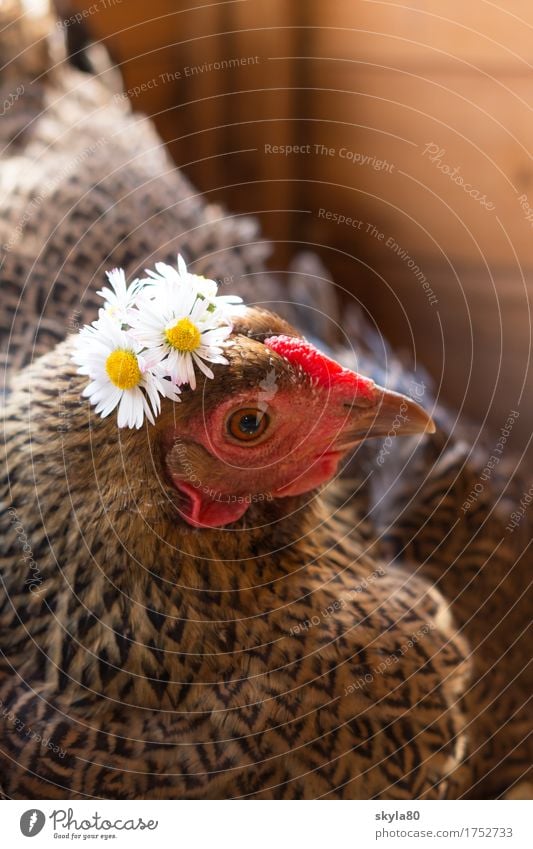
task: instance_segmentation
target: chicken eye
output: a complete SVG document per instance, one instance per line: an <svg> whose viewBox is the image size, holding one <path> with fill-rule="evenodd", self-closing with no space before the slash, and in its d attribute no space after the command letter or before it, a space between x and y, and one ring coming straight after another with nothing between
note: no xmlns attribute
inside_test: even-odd
<svg viewBox="0 0 533 849"><path fill-rule="evenodd" d="M270 421L269 417L264 411L254 408L244 408L232 413L228 420L227 424L228 432L236 439L249 442L258 439L266 430Z"/></svg>

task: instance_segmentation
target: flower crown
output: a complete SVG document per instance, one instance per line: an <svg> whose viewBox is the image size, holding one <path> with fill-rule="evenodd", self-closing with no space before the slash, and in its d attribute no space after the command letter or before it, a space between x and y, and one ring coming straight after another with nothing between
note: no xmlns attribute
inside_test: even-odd
<svg viewBox="0 0 533 849"><path fill-rule="evenodd" d="M73 360L79 367L77 373L89 376L90 382L82 392L103 419L118 407L117 423L119 427L141 428L145 416L153 424L161 408L161 396L179 402L180 386L188 384L193 391L196 387L196 368L209 378L215 377L207 363L228 364L222 349L228 346L232 327L229 317L230 307L242 302L239 296L217 296L218 285L215 281L188 272L183 258L178 254L176 268L161 262L155 264L155 271L146 269L147 278L136 279L127 286L124 270L118 268L106 273L110 285L96 293L105 300L96 320L81 329L76 339Z"/></svg>

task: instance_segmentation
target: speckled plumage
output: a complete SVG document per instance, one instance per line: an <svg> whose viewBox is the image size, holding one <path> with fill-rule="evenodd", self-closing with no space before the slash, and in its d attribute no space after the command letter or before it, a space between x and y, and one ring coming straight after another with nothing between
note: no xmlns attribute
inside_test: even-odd
<svg viewBox="0 0 533 849"><path fill-rule="evenodd" d="M381 558L371 530L360 524L353 491L346 502L341 491L252 504L242 520L228 529L196 531L177 519L172 493L157 473L158 430L118 431L113 421L91 417L79 394L83 381L68 362L68 341L21 374L7 407L7 470L2 538L2 572L6 593L1 616L4 661L0 699L24 725L4 722L3 755L13 761L3 788L12 797L68 796L214 798L249 796L260 798L328 797L427 798L459 797L486 772L502 750L491 743L478 750L476 717L481 699L500 692L502 679L476 684L467 631L458 633L461 618L479 596L479 587L453 609L425 575L435 576L439 558L419 569ZM38 574L21 559L21 533L26 536ZM26 728L50 737L59 754L27 735ZM250 380L257 365L254 361L240 373L223 381ZM192 392L179 407L179 416L198 401ZM488 660L500 649L489 644L476 656ZM513 753L511 768L524 768L523 754ZM492 707L487 720L498 731L498 712ZM502 717L513 701L499 694ZM512 737L514 725L504 730L502 739Z"/></svg>
<svg viewBox="0 0 533 849"><path fill-rule="evenodd" d="M78 398L82 382L68 363L65 342L19 377L32 390L14 392L7 407L8 497L13 512L4 514L2 571L8 596L2 607L3 647L8 665L3 670L0 698L22 721L66 752L63 758L8 725L3 751L20 766L9 770L3 789L11 796L84 796L221 798L239 796L294 798L321 796L448 797L465 789L469 780L463 727L467 719L460 697L468 682L465 640L457 635L443 599L424 579L377 559L354 523L350 508L333 515L326 499L317 495L253 504L243 519L229 530L194 531L180 521L152 469L157 449L157 429L121 433L110 420L88 419L87 404ZM39 576L20 564L20 524L28 538ZM399 659L385 675L372 671L397 652ZM419 632L414 646L402 654L402 647Z"/></svg>

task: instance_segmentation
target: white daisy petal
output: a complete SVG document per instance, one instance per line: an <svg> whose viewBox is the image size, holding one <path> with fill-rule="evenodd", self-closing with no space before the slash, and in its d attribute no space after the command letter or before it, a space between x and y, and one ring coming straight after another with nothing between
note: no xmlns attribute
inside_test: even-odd
<svg viewBox="0 0 533 849"><path fill-rule="evenodd" d="M196 384L197 370L212 380L215 375L207 363L224 365L228 362L222 351L231 345L231 313L241 299L236 296L218 296L218 283L189 272L182 256L178 255L176 268L164 262L157 262L154 270L146 269L147 278L137 279L128 285L124 271L117 268L107 272L108 284L98 292L104 303L92 325L82 328L73 345L72 360L89 380L82 393L104 419L116 408L118 427L141 428L145 416L152 424L161 410L161 397L177 403L180 399L180 386L187 383L194 391Z"/></svg>
<svg viewBox="0 0 533 849"><path fill-rule="evenodd" d="M88 398L98 414L104 418L118 407L117 420L119 427L141 427L145 416L152 424L160 409L160 395L177 401L178 392L176 388L172 389L169 382L150 370L160 364L161 352L141 352L141 346L131 333L123 330L109 316L105 315L97 327L84 328L75 342L72 358L79 365L78 372L86 375L91 379L82 391L83 396Z"/></svg>
<svg viewBox="0 0 533 849"><path fill-rule="evenodd" d="M208 378L213 379L214 375L212 371L199 356L194 353L193 352L192 357L200 370L205 374Z"/></svg>
<svg viewBox="0 0 533 849"><path fill-rule="evenodd" d="M140 420L136 427L142 427L143 413L151 424L155 424L155 420L154 415L145 396L141 394L142 408L140 411ZM158 415L158 410L155 415Z"/></svg>
<svg viewBox="0 0 533 849"><path fill-rule="evenodd" d="M125 274L123 269L116 268L106 272L107 277L110 285L97 292L98 295L104 299L104 307L99 310L99 316L98 323L104 317L108 317L120 326L127 322L127 311L132 305L141 287L141 281L137 278L128 286L126 282Z"/></svg>
<svg viewBox="0 0 533 849"><path fill-rule="evenodd" d="M217 300L223 304L234 305L238 305L243 303L241 296L231 295L225 296L217 296Z"/></svg>
<svg viewBox="0 0 533 849"><path fill-rule="evenodd" d="M121 391L116 387L116 391L109 394L106 402L100 411L97 406L96 410L103 418L110 414L115 408L119 402L121 395Z"/></svg>
<svg viewBox="0 0 533 849"><path fill-rule="evenodd" d="M215 364L227 365L228 361L222 354L218 354L210 352L208 353L198 354L206 361Z"/></svg>
<svg viewBox="0 0 533 849"><path fill-rule="evenodd" d="M161 405L159 393L159 382L157 377L153 376L153 380L143 381L143 387L150 403L151 408L156 415L158 415L160 411Z"/></svg>
<svg viewBox="0 0 533 849"><path fill-rule="evenodd" d="M157 262L155 265L156 270L161 277L168 280L178 280L180 275L179 275L178 271L171 266L165 263L161 262Z"/></svg>
<svg viewBox="0 0 533 849"><path fill-rule="evenodd" d="M180 386L189 382L189 374L187 366L187 359L186 355L178 355L175 360L170 375L171 379L175 381Z"/></svg>
<svg viewBox="0 0 533 849"><path fill-rule="evenodd" d="M206 346L219 345L221 341L225 341L226 332L226 328L215 329L209 330L202 333L202 346ZM227 328L227 335L231 334L231 328ZM223 329L223 333L219 332Z"/></svg>
<svg viewBox="0 0 533 849"><path fill-rule="evenodd" d="M82 392L82 396L85 397L89 397L93 394L92 393L96 391L98 387L97 381L93 381L85 387Z"/></svg>
<svg viewBox="0 0 533 849"><path fill-rule="evenodd" d="M160 379L158 385L158 391L165 397L173 401L178 401L182 400L179 397L180 391L179 387L170 380L166 379Z"/></svg>
<svg viewBox="0 0 533 849"><path fill-rule="evenodd" d="M178 253L177 257L177 261L178 271L180 275L180 276L185 278L187 275L187 267L185 262L182 256Z"/></svg>
<svg viewBox="0 0 533 849"><path fill-rule="evenodd" d="M177 384L189 383L192 389L196 386L195 368L197 368L212 380L213 372L204 362L228 363L222 355L222 349L227 343L232 331L226 299L217 298L217 282L188 272L182 256L178 256L178 270L160 261L156 265L156 273L149 274L153 282L149 298L144 290L137 299L135 308L128 315L132 328L131 333L139 344L148 349L145 355L151 366L158 361L164 362L166 371ZM160 281L159 285L154 282L157 276Z"/></svg>
<svg viewBox="0 0 533 849"><path fill-rule="evenodd" d="M154 424L154 420L151 411L148 406L145 395L138 386L129 391L131 398L131 426L132 426L138 429L142 426L145 413L151 424Z"/></svg>
<svg viewBox="0 0 533 849"><path fill-rule="evenodd" d="M188 382L192 390L196 389L196 377L192 358L193 357L189 354L184 355L185 366L187 370L188 378Z"/></svg>
<svg viewBox="0 0 533 849"><path fill-rule="evenodd" d="M127 394L124 392L121 397L118 408L117 423L119 428L128 426L127 415Z"/></svg>

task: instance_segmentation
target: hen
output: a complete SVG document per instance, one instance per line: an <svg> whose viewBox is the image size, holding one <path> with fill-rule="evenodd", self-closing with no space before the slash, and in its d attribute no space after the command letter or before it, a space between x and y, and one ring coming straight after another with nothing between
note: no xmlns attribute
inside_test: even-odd
<svg viewBox="0 0 533 849"><path fill-rule="evenodd" d="M185 391L180 405L166 400L155 426L136 431L119 431L113 418L97 419L80 396L85 381L69 361L70 339L20 374L6 409L7 475L5 497L10 506L3 519L2 704L15 719L5 724L4 754L12 762L3 790L16 797L74 796L217 798L244 796L287 798L330 797L438 798L462 795L499 750L474 745L480 694L478 682L472 695L470 648L442 594L417 571L379 559L354 521L352 506L339 491L319 496L315 489L334 476L341 458L365 437L387 434L400 411L399 435L432 428L419 405L339 366L300 339L292 328L268 312L249 308L235 319L229 366L215 366L215 379L196 392ZM487 644L485 655L498 657L499 648Z"/></svg>
<svg viewBox="0 0 533 849"><path fill-rule="evenodd" d="M251 308L235 319L229 366L215 366L215 378L198 391L184 391L182 404L165 401L155 426L132 432L117 429L114 418L97 419L79 395L86 381L69 362L70 339L20 374L6 410L8 510L4 520L2 572L6 594L2 609L2 647L6 661L0 694L3 704L17 717L4 740L4 752L20 768L9 770L4 789L8 795L42 797L64 793L127 797L156 796L218 798L245 795L287 797L449 795L465 785L465 712L458 701L468 672L465 642L456 634L444 600L430 584L405 569L376 560L353 524L350 508L334 508L313 490L334 476L341 457L366 436L387 433L402 406L402 431L424 431L430 420L418 405L334 364L298 337L292 328L268 312ZM50 749L32 738L36 725L50 737ZM261 389L270 374L275 392ZM30 559L21 567L21 541Z"/></svg>

